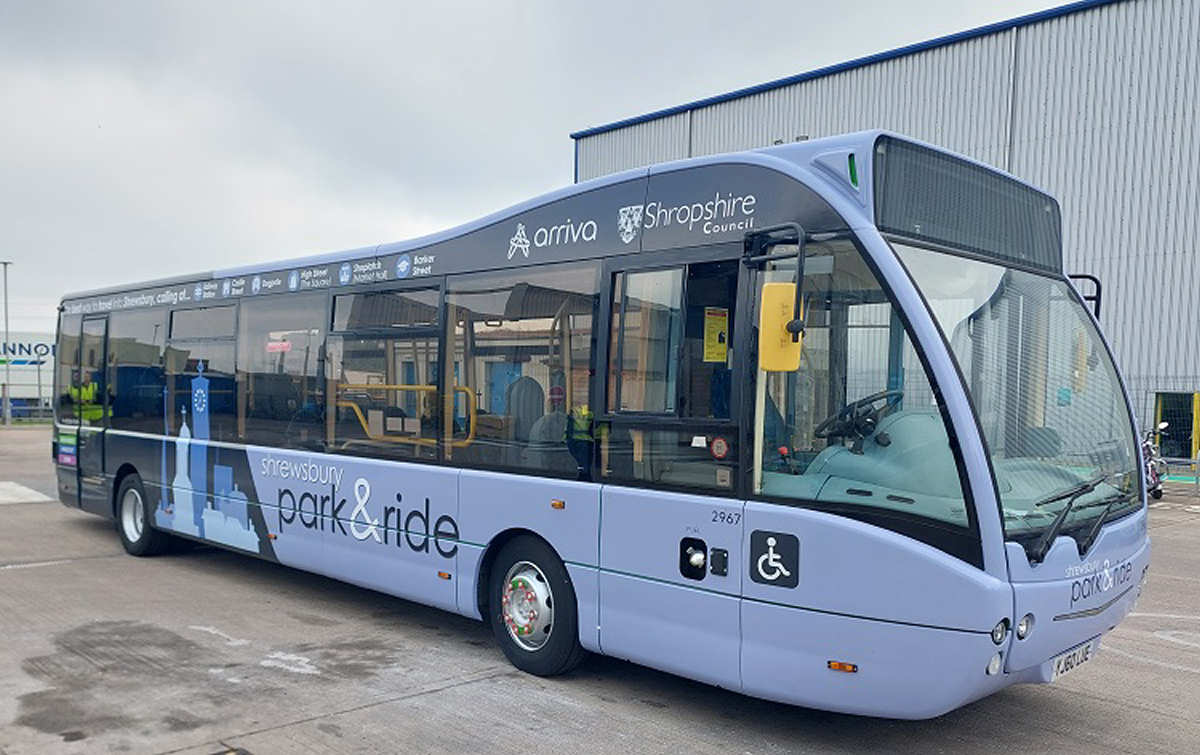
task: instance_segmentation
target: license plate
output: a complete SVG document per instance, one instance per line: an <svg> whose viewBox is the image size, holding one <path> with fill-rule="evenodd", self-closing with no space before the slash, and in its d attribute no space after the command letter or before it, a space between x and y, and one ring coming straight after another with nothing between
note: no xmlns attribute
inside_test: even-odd
<svg viewBox="0 0 1200 755"><path fill-rule="evenodd" d="M1095 652L1096 642L1094 638L1055 657L1052 662L1052 673L1051 682L1076 669L1092 658Z"/></svg>

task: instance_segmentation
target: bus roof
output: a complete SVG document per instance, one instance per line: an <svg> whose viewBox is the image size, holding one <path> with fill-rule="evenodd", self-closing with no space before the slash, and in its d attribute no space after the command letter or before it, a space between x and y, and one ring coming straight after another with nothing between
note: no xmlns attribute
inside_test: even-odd
<svg viewBox="0 0 1200 755"><path fill-rule="evenodd" d="M651 223L632 230L640 245L630 245L632 238L615 239L631 232L606 218L614 209L636 210L636 223L630 215L627 224L641 225L641 214L659 196L658 208L715 197L718 212L724 202L749 196L761 220L772 195L740 173L755 171L757 182L773 180L768 176L785 177L796 184L795 189L775 189L791 196L805 184L827 195L840 193L839 200L852 199L841 214L857 214L844 220L823 200L809 209L820 217L806 226L811 230L872 222L871 175L872 146L882 135L921 145L917 140L880 130L870 130L753 150L685 159L608 175L555 190L450 229L414 239L241 266L72 293L63 297L64 303L143 290L148 295L188 287L184 301L219 299L259 293L259 286L295 291L457 272L508 267L518 251L528 260L530 246L555 246L538 242L537 234L546 231L547 242L593 240L609 235L608 253L589 251L591 257L647 250L642 240ZM488 239L477 243L502 248L499 258L487 257L481 265L458 265L456 270L441 269L437 259L447 245L468 236ZM669 174L697 170L686 185L669 186ZM680 247L732 239L710 238L674 240ZM845 155L858 155L858 174L852 178L846 168ZM564 261L585 256L541 255L538 262ZM520 234L531 236L522 248ZM152 304L176 304L168 298ZM743 229L729 227L740 238ZM421 257L429 257L429 265L420 264ZM127 307L150 305L146 300ZM964 156L958 158L983 165Z"/></svg>

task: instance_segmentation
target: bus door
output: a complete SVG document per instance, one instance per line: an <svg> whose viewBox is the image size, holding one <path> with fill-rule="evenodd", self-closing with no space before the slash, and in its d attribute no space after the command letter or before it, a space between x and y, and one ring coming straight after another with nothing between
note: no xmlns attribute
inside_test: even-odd
<svg viewBox="0 0 1200 755"><path fill-rule="evenodd" d="M78 372L78 384L71 387L75 394L75 408L79 423L77 446L78 467L79 505L83 509L106 516L112 513L109 499L106 493L104 459L104 432L107 425L108 403L106 380L106 363L107 316L83 319Z"/></svg>
<svg viewBox="0 0 1200 755"><path fill-rule="evenodd" d="M600 643L604 652L728 688L739 689L739 605L743 503L736 495L738 484L735 367L743 356L733 340L740 262L726 259L608 270L611 289L604 412L597 419L599 477L602 482L600 552ZM724 247L708 250L712 253L741 251Z"/></svg>

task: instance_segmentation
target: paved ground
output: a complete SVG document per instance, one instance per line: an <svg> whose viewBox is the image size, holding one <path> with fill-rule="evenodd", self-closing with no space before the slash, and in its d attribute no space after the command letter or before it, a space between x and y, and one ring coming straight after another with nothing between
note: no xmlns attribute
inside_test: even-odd
<svg viewBox="0 0 1200 755"><path fill-rule="evenodd" d="M111 526L96 518L47 502L0 504L0 753L128 751L207 754L240 748L253 753L377 751L434 752L745 752L861 751L986 752L997 751L1188 752L1200 741L1200 500L1177 493L1151 509L1154 550L1150 583L1136 612L1109 637L1096 660L1054 685L1015 687L931 722L903 722L858 718L770 704L610 659L593 657L569 677L546 680L519 674L504 661L483 624L216 549L199 548L150 560L124 556ZM0 478L53 494L45 430L0 431Z"/></svg>

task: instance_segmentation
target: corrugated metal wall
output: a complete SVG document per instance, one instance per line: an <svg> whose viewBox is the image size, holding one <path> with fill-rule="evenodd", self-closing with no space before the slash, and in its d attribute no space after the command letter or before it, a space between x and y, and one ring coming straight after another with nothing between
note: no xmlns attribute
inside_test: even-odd
<svg viewBox="0 0 1200 755"><path fill-rule="evenodd" d="M1195 0L1128 0L861 67L583 138L577 142L579 180L678 157L738 150L876 127L892 129L946 147L1009 170L1056 195L1063 205L1067 271L1095 274L1104 283L1103 327L1114 346L1143 424L1153 420L1154 392L1200 392L1200 155L1200 85L1200 3Z"/></svg>

